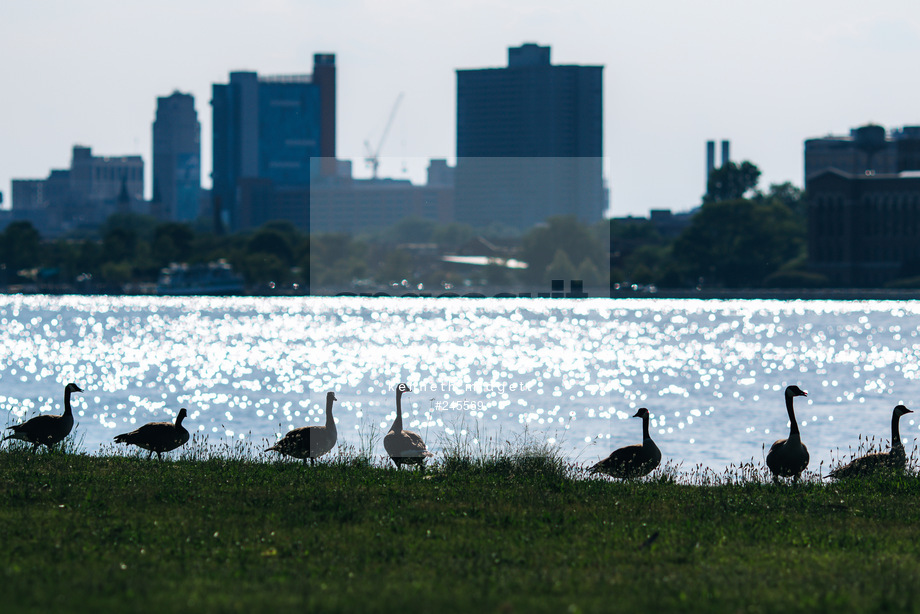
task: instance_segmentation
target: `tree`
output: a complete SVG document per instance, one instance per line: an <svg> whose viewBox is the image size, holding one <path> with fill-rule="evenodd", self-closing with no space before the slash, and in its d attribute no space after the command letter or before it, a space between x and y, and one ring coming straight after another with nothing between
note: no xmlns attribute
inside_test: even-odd
<svg viewBox="0 0 920 614"><path fill-rule="evenodd" d="M778 270L783 264L799 255L804 248L805 222L778 200L762 202L739 199L735 200L705 203L693 218L691 224L673 244L673 260L694 283L701 277L708 283L719 284L729 287L759 287L768 275Z"/></svg>
<svg viewBox="0 0 920 614"><path fill-rule="evenodd" d="M779 184L771 184L767 193L759 196L759 200L778 200L789 208L798 215L803 216L807 215L804 195L804 191L794 185L790 182L786 182Z"/></svg>
<svg viewBox="0 0 920 614"><path fill-rule="evenodd" d="M634 283L645 284L656 282L671 261L670 247L651 244L642 244L622 260L625 270L629 272L628 280Z"/></svg>
<svg viewBox="0 0 920 614"><path fill-rule="evenodd" d="M243 263L242 272L248 284L265 284L271 282L278 284L287 284L291 277L291 268L275 255L262 252L257 252L246 256Z"/></svg>
<svg viewBox="0 0 920 614"><path fill-rule="evenodd" d="M194 233L188 225L174 222L159 224L154 230L152 249L152 257L161 265L166 265L173 262L186 262L191 256Z"/></svg>
<svg viewBox="0 0 920 614"><path fill-rule="evenodd" d="M750 191L756 188L761 172L758 167L747 161L743 161L739 166L730 161L711 172L707 182L707 191L703 198L703 202L716 202L734 200L742 198Z"/></svg>
<svg viewBox="0 0 920 614"><path fill-rule="evenodd" d="M544 282L549 283L553 280L571 280L576 278L577 271L565 251L557 248L553 260L547 268L544 277Z"/></svg>
<svg viewBox="0 0 920 614"><path fill-rule="evenodd" d="M409 253L401 249L390 250L383 259L377 272L377 278L379 282L386 283L397 283L403 279L412 280L412 259Z"/></svg>
<svg viewBox="0 0 920 614"><path fill-rule="evenodd" d="M599 268L608 266L606 259L606 247L587 226L582 224L573 216L556 216L548 219L546 224L533 228L524 235L521 244L521 257L528 265L526 276L532 282L542 282L546 277L547 269L560 251L564 252L574 275L575 269L573 262L581 263L587 258ZM553 279L562 279L562 277L553 277Z"/></svg>
<svg viewBox="0 0 920 614"><path fill-rule="evenodd" d="M151 240L153 230L157 225L156 219L150 216L133 213L117 213L108 217L100 229L100 233L103 237L107 234L116 229L124 230L134 234L137 237L146 240Z"/></svg>
<svg viewBox="0 0 920 614"><path fill-rule="evenodd" d="M289 234L276 228L264 226L255 232L247 243L246 247L248 252L253 255L273 255L281 262L289 267L293 265L294 261L294 249L291 243L291 239Z"/></svg>
<svg viewBox="0 0 920 614"><path fill-rule="evenodd" d="M130 261L134 256L138 241L138 233L132 228L120 226L111 226L104 232L102 243L102 258L104 262L117 262Z"/></svg>
<svg viewBox="0 0 920 614"><path fill-rule="evenodd" d="M14 275L20 270L38 267L40 263L41 241L40 234L29 221L17 221L9 224L0 236L0 264L5 264L8 274Z"/></svg>
<svg viewBox="0 0 920 614"><path fill-rule="evenodd" d="M455 250L476 236L475 230L468 224L453 222L446 225L438 226L431 235L431 240L443 249Z"/></svg>
<svg viewBox="0 0 920 614"><path fill-rule="evenodd" d="M578 279L582 280L585 286L589 286L601 284L606 285L609 280L600 274L597 267L594 262L586 258L581 263L576 271L574 279Z"/></svg>

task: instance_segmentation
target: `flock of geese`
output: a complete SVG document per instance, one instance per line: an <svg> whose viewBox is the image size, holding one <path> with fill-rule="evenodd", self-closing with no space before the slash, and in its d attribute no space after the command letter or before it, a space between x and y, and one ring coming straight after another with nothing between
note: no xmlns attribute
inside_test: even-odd
<svg viewBox="0 0 920 614"><path fill-rule="evenodd" d="M333 414L333 404L337 399L334 392L329 391L326 396L326 421L324 426L303 427L291 430L266 451L274 451L290 457L311 461L315 465L315 459L331 451L337 441L337 432ZM74 422L70 396L76 392L84 392L75 383L68 383L64 392L64 413L60 415L39 415L21 424L8 427L11 433L2 440L13 439L33 444L33 452L41 445L51 447L64 440L72 430ZM137 446L148 451L148 460L155 451L160 460L161 454L176 449L189 441L189 433L181 424L187 416L187 408L181 408L174 422L155 422L146 424L133 431L115 436L113 441ZM416 465L423 466L426 459L433 456L417 433L404 429L401 404L403 394L412 390L405 384L401 382L396 389L396 417L390 430L384 438L384 447L398 469L401 465Z"/></svg>
<svg viewBox="0 0 920 614"><path fill-rule="evenodd" d="M649 433L650 411L641 407L634 416L642 419L643 443L617 449L588 469L591 474L601 474L620 479L633 479L645 476L659 466L662 455ZM809 461L809 453L802 441L793 406L793 398L808 395L796 385L785 388L785 403L790 425L790 435L773 443L766 457L766 463L776 483L781 477L799 480ZM337 442L337 432L333 414L333 404L337 399L333 391L326 394L326 425L296 428L284 435L277 443L266 450L311 462L331 451ZM74 421L71 405L71 393L82 391L75 383L68 383L64 393L64 413L60 415L40 415L21 424L8 427L11 433L2 439L14 439L33 444L33 452L41 445L50 447L62 441L72 430ZM886 452L867 454L833 470L826 477L837 479L859 477L882 471L904 471L907 457L899 432L899 421L902 416L913 411L898 404L892 412L891 429L891 449ZM113 441L137 446L148 451L148 460L155 451L158 457L185 444L189 439L189 433L181 424L187 416L187 408L181 408L174 422L155 422L146 424L133 431L115 436ZM404 382L396 387L396 417L383 441L385 450L398 469L403 465L424 466L425 460L432 455L418 433L404 429L401 404L403 394L412 391Z"/></svg>
<svg viewBox="0 0 920 614"><path fill-rule="evenodd" d="M633 417L641 417L643 421L643 443L617 449L588 470L592 473L599 473L622 479L642 477L655 469L661 462L661 452L649 435L650 412L642 407ZM774 442L766 456L766 463L776 483L780 477L793 478L793 482L797 482L807 467L809 460L809 453L801 438L799 427L794 414L793 398L808 395L796 385L789 385L785 390L785 403L790 425L789 437ZM826 477L834 479L863 477L875 473L886 471L903 471L906 467L907 457L899 432L900 417L913 411L902 405L898 405L893 409L891 425L891 449L886 452L867 454L833 470Z"/></svg>

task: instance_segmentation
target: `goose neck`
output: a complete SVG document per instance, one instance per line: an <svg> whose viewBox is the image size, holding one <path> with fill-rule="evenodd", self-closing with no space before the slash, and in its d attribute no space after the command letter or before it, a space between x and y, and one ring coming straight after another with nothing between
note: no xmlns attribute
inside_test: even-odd
<svg viewBox="0 0 920 614"><path fill-rule="evenodd" d="M794 435L799 435L799 427L796 421L793 405L793 395L786 395L786 407L790 422L791 426L790 433Z"/></svg>
<svg viewBox="0 0 920 614"><path fill-rule="evenodd" d="M891 428L892 435L891 446L893 448L903 448L903 444L900 437L899 428L899 424L900 416L897 415L897 413L893 413L892 417Z"/></svg>
<svg viewBox="0 0 920 614"><path fill-rule="evenodd" d="M72 415L71 400L71 390L69 389L65 389L64 402L64 415Z"/></svg>
<svg viewBox="0 0 920 614"><path fill-rule="evenodd" d="M401 406L402 391L398 389L396 397L396 418L393 425L394 430L402 430L403 422Z"/></svg>
<svg viewBox="0 0 920 614"><path fill-rule="evenodd" d="M326 424L327 428L334 426L334 422L332 410L333 406L333 398L327 398L326 409Z"/></svg>
<svg viewBox="0 0 920 614"><path fill-rule="evenodd" d="M649 431L650 417L648 414L642 415L643 429L643 442L651 439Z"/></svg>

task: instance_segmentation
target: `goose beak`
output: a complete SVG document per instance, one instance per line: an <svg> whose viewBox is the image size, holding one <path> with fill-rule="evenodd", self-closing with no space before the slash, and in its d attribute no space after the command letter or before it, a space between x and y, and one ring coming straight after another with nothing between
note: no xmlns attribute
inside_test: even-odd
<svg viewBox="0 0 920 614"><path fill-rule="evenodd" d="M914 413L913 410L912 410L905 408L905 412L903 413Z"/></svg>

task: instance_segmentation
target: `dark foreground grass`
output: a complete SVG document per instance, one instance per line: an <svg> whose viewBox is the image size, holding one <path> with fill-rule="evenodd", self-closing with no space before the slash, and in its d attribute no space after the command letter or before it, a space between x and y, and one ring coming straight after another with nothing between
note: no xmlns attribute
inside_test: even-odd
<svg viewBox="0 0 920 614"><path fill-rule="evenodd" d="M156 462L133 457L11 451L0 452L0 577L3 612L123 611L424 612L523 612L914 611L920 607L920 481L913 476L837 485L776 486L759 482L705 486L678 484L668 479L628 483L575 479L550 461L445 462L429 472L398 471L347 460L316 465L220 458Z"/></svg>

